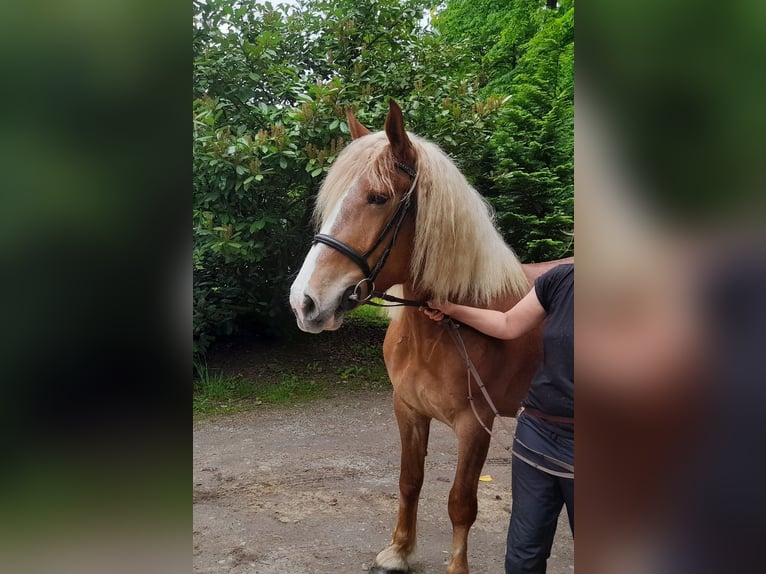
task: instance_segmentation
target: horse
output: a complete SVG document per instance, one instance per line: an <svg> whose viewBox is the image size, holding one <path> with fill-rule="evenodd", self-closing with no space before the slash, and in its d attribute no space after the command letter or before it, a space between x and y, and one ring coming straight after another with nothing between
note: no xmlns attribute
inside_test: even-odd
<svg viewBox="0 0 766 574"><path fill-rule="evenodd" d="M393 387L393 406L401 440L398 516L391 543L377 554L370 572L385 573L407 572L415 548L418 500L423 482L430 424L434 418L454 430L458 441L458 459L447 505L453 536L447 574L469 574L467 544L469 531L476 518L478 480L489 449L494 412L486 401L474 401L475 414L469 403L465 362L444 326L427 318L417 307L417 302L446 300L507 311L528 292L535 277L565 260L523 265L497 231L489 205L467 181L451 159L435 144L405 130L401 108L391 98L383 131L373 133L361 124L350 109L345 112L352 139L335 160L316 197L315 216L319 231L290 289L290 303L300 329L311 334L340 328L347 313L376 294L395 291L414 306L401 307L392 316L383 344L384 361ZM466 349L501 417L515 417L542 355L541 329L514 340L502 342L462 325L460 330Z"/></svg>

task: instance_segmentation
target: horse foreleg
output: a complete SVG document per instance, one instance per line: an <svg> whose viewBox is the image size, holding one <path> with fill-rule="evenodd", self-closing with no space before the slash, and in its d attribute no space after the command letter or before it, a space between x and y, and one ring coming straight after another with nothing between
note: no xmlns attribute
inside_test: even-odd
<svg viewBox="0 0 766 574"><path fill-rule="evenodd" d="M468 574L467 547L468 533L476 518L478 510L477 491L480 474L488 452L490 437L477 423L470 412L470 418L466 417L455 425L455 429L458 439L458 459L454 481L449 496L448 509L453 531L451 555L446 574Z"/></svg>
<svg viewBox="0 0 766 574"><path fill-rule="evenodd" d="M431 419L413 410L394 395L394 408L401 439L401 460L399 485L400 495L397 523L393 535L392 543L377 555L371 572L380 574L387 573L407 572L409 568L408 560L415 548L416 538L417 506L424 476L424 467Z"/></svg>

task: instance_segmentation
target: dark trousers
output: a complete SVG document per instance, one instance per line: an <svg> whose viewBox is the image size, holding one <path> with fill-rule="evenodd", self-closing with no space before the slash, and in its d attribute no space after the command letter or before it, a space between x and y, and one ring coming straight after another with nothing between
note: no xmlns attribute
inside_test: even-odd
<svg viewBox="0 0 766 574"><path fill-rule="evenodd" d="M559 515L563 505L566 505L571 530L574 536L574 480L551 475L535 468L514 456L512 460L512 492L513 498L510 523L508 532L505 565L505 574L544 574L555 534Z"/></svg>

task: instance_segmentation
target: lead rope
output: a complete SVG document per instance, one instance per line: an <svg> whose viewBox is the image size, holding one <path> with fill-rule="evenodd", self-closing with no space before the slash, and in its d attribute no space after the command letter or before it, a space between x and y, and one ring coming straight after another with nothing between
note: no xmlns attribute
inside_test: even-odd
<svg viewBox="0 0 766 574"><path fill-rule="evenodd" d="M471 376L475 381L493 413L495 419L499 420L501 425L513 437L513 433L495 406L479 374L470 358L459 330L460 325L449 317L444 319L447 329L466 364L467 376L468 399L475 417L482 427L493 439L497 437L483 421L476 408L472 390ZM569 472L562 472L549 469L537 464L522 455L512 447L497 439L503 448L531 466L549 474L564 478L574 479L574 466L530 448L520 440L516 439L523 447Z"/></svg>
<svg viewBox="0 0 766 574"><path fill-rule="evenodd" d="M484 430L506 450L531 466L546 473L563 478L574 479L574 466L531 448L517 438L513 438L525 448L546 460L569 472L552 470L542 466L527 458L499 439L483 421L476 407L472 389L471 378L472 376L493 413L495 419L499 420L501 425L508 434L513 436L514 434L498 411L468 353L459 330L460 324L451 318L447 317L442 320L462 357L466 365L468 399L475 417ZM365 303L372 306L383 307L410 306L414 307L427 306L426 302L400 298L386 293L374 291ZM375 302L370 299L374 297L390 303L388 304Z"/></svg>
<svg viewBox="0 0 766 574"><path fill-rule="evenodd" d="M442 320L466 364L468 399L475 417L484 430L502 446L505 450L531 466L546 473L563 478L574 479L574 466L531 448L515 437L513 438L526 449L567 471L567 472L552 470L542 466L527 458L495 436L491 429L485 424L477 410L472 390L471 377L475 380L480 390L492 411L495 419L499 420L501 425L511 436L515 435L498 411L468 353L459 330L460 324L448 317ZM362 304L383 307L410 306L414 307L427 306L426 302L400 298L387 293L374 290L374 283L373 288ZM375 298L388 302L388 304L371 301Z"/></svg>

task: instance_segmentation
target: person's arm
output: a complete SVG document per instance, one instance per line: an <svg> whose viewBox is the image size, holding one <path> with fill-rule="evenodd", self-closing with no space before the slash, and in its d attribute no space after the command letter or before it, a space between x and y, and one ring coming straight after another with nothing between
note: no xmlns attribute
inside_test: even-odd
<svg viewBox="0 0 766 574"><path fill-rule="evenodd" d="M513 307L505 312L483 309L455 304L448 302L442 303L428 302L430 309L423 309L424 313L430 318L437 321L441 320L447 315L460 322L470 326L490 336L502 339L514 339L530 331L544 321L546 314L533 288L530 292Z"/></svg>

